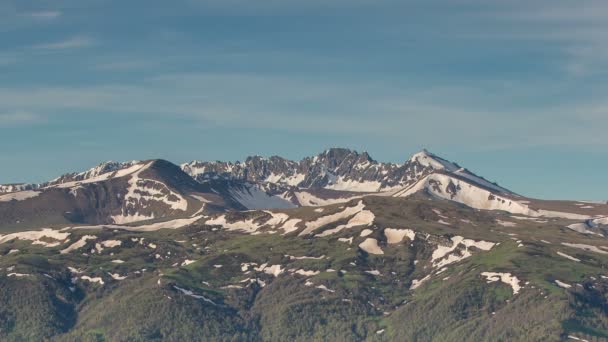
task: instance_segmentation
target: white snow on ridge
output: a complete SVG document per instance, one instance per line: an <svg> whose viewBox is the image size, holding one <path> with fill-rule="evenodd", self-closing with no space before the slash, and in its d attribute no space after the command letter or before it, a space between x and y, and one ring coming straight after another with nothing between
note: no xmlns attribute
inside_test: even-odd
<svg viewBox="0 0 608 342"><path fill-rule="evenodd" d="M211 304L216 305L217 305L215 302L201 295L198 295L196 294L192 291L184 289L175 285L173 285L174 288L179 291L185 295L198 299L201 299Z"/></svg>
<svg viewBox="0 0 608 342"><path fill-rule="evenodd" d="M282 213L276 213L269 211L263 211L266 213L272 216L271 217L271 218L265 222L265 225L268 225L272 227L275 227L284 223L288 221L289 219L289 215Z"/></svg>
<svg viewBox="0 0 608 342"><path fill-rule="evenodd" d="M520 282L516 276L513 276L509 273L487 272L482 272L481 275L487 278L487 282L490 283L495 282L500 280L502 282L512 287L513 293L515 295L520 291L521 287L518 282Z"/></svg>
<svg viewBox="0 0 608 342"><path fill-rule="evenodd" d="M608 225L608 217L600 217L602 218L597 218L590 221L591 225L594 227L595 227L603 225Z"/></svg>
<svg viewBox="0 0 608 342"><path fill-rule="evenodd" d="M468 180L473 181L473 182L495 191L505 193L510 193L510 191L506 189L489 182L482 178L467 172L463 169L460 169L452 173L454 174L461 177L465 178Z"/></svg>
<svg viewBox="0 0 608 342"><path fill-rule="evenodd" d="M194 217L181 219L177 219L161 222L156 223L137 226L124 226L119 229L122 229L132 231L155 231L161 229L176 229L190 225L200 220L204 216L196 216Z"/></svg>
<svg viewBox="0 0 608 342"><path fill-rule="evenodd" d="M371 235L373 232L373 230L369 229L365 229L361 231L360 235L361 237L365 237Z"/></svg>
<svg viewBox="0 0 608 342"><path fill-rule="evenodd" d="M343 176L338 176L336 181L332 184L325 187L327 189L342 191L363 192L378 192L381 187L381 183L377 181L371 181L361 182L354 180L345 180Z"/></svg>
<svg viewBox="0 0 608 342"><path fill-rule="evenodd" d="M32 241L32 244L41 245L48 247L55 247L66 241L65 240L69 237L71 233L46 228L39 231L28 231L4 235L0 235L0 244L16 239L23 240L27 240ZM56 242L50 242L42 240L43 238L57 240Z"/></svg>
<svg viewBox="0 0 608 342"><path fill-rule="evenodd" d="M200 195L192 194L190 196L195 199L203 203L211 203L211 201L206 199L206 198Z"/></svg>
<svg viewBox="0 0 608 342"><path fill-rule="evenodd" d="M327 230L314 236L321 237L326 236L337 233L343 229L347 228L351 228L357 226L372 226L375 216L371 211L367 210L363 210L354 215L346 224L338 226L332 229Z"/></svg>
<svg viewBox="0 0 608 342"><path fill-rule="evenodd" d="M87 241L90 240L96 239L97 237L93 235L84 235L77 241L73 243L69 246L66 248L60 251L60 254L66 254L74 250L76 250L81 248L85 246Z"/></svg>
<svg viewBox="0 0 608 342"><path fill-rule="evenodd" d="M359 243L359 248L370 254L380 255L384 254L383 250L378 246L378 241L372 238L368 238L365 240L360 244Z"/></svg>
<svg viewBox="0 0 608 342"><path fill-rule="evenodd" d="M205 222L206 225L220 225L225 229L245 232L250 233L257 231L261 226L260 224L254 222L255 219L251 219L243 221L229 222L226 221L226 215L221 215L213 219L210 219Z"/></svg>
<svg viewBox="0 0 608 342"><path fill-rule="evenodd" d="M345 219L354 215L362 211L365 206L361 200L357 205L353 207L346 207L343 211L325 216L319 218L314 221L306 222L306 228L298 235L301 236L312 233L315 230L329 224Z"/></svg>
<svg viewBox="0 0 608 342"><path fill-rule="evenodd" d="M465 181L445 174L434 173L422 179L415 184L396 193L394 196L399 197L407 197L420 191L425 190L432 195L441 198L457 202L476 209L487 210L500 210L522 215L536 217L557 217L573 219L588 219L590 216L571 213L543 210L531 210L528 205L497 194Z"/></svg>
<svg viewBox="0 0 608 342"><path fill-rule="evenodd" d="M399 229L387 228L383 231L387 239L387 243L390 244L394 244L398 243L402 241L404 237L408 237L409 240L412 241L415 239L416 234L413 230L409 229Z"/></svg>
<svg viewBox="0 0 608 342"><path fill-rule="evenodd" d="M80 181L76 181L61 183L49 186L47 188L71 188L79 186L82 184L86 184L104 181L110 179L120 178L134 173L140 170L145 167L143 164L137 163L129 167L116 171L109 171L105 173L101 174L97 174L96 168L95 168L80 174L89 173L95 176L87 178Z"/></svg>
<svg viewBox="0 0 608 342"><path fill-rule="evenodd" d="M274 196L270 195L255 185L249 185L244 189L231 189L230 193L234 198L235 200L248 209L282 209L295 208L296 206L292 203L278 196Z"/></svg>
<svg viewBox="0 0 608 342"><path fill-rule="evenodd" d="M435 170L446 170L450 172L456 171L460 168L452 163L442 159L430 153L426 150L423 150L413 155L410 159L411 162L416 162L420 164L425 167L430 167Z"/></svg>
<svg viewBox="0 0 608 342"><path fill-rule="evenodd" d="M187 226L194 223L204 217L202 216L196 216L188 218L181 219L177 219L155 223L136 226L116 225L100 225L78 226L71 228L76 229L92 230L105 228L126 230L129 231L154 231L162 229L176 229Z"/></svg>
<svg viewBox="0 0 608 342"><path fill-rule="evenodd" d="M302 206L313 206L311 207L320 206L324 206L333 204L344 203L348 202L353 199L359 198L362 196L356 196L344 198L337 198L323 199L315 196L308 192L304 191L299 191L294 193L298 202Z"/></svg>
<svg viewBox="0 0 608 342"><path fill-rule="evenodd" d="M556 285L558 285L558 286L563 288L568 289L572 287L571 285L563 282L559 280L555 280Z"/></svg>
<svg viewBox="0 0 608 342"><path fill-rule="evenodd" d="M121 169L117 171L116 172L113 176L112 178L120 178L134 173L138 171L144 167L144 164L137 162L137 163L127 168Z"/></svg>
<svg viewBox="0 0 608 342"><path fill-rule="evenodd" d="M438 245L434 252L433 250L431 261L436 269L472 256L469 250L470 247L474 247L486 251L490 250L495 244L491 242L483 241L477 241L469 239L465 239L461 236L454 236L451 238L452 244L451 246L446 246ZM465 248L463 251L459 251L458 254L449 254L457 249L460 244L464 244Z"/></svg>
<svg viewBox="0 0 608 342"><path fill-rule="evenodd" d="M513 222L505 221L497 219L496 222L498 224L505 227L513 227L517 226L517 224Z"/></svg>
<svg viewBox="0 0 608 342"><path fill-rule="evenodd" d="M319 271L308 270L298 269L293 273L305 276L314 276L319 274L321 272Z"/></svg>
<svg viewBox="0 0 608 342"><path fill-rule="evenodd" d="M85 280L92 283L99 283L100 285L104 285L104 282L101 277L95 277L85 276L87 275L79 277L83 280Z"/></svg>
<svg viewBox="0 0 608 342"><path fill-rule="evenodd" d="M608 251L603 250L595 246L583 244L565 243L562 242L562 245L569 247L581 249L586 251L593 252L601 254L608 254ZM607 249L608 249L608 247L602 247Z"/></svg>
<svg viewBox="0 0 608 342"><path fill-rule="evenodd" d="M421 279L420 280L416 279L413 280L411 286L410 285L410 290L413 290L417 288L421 285L426 281L430 279L431 275L430 274Z"/></svg>
<svg viewBox="0 0 608 342"><path fill-rule="evenodd" d="M566 227L570 229L583 234L590 234L594 235L603 236L603 234L597 233L588 229L589 227L587 223L574 223L576 224L571 224Z"/></svg>
<svg viewBox="0 0 608 342"><path fill-rule="evenodd" d="M132 175L128 182L127 192L124 197L124 206L122 209L122 214L113 216L114 222L120 224L136 222L142 219L149 219L152 217L138 213L139 207L146 208L150 202L160 202L168 206L173 210L177 210L186 211L188 207L188 202L184 197L168 188L164 183L152 179L140 178L140 174L153 165L154 161L151 161L144 166L138 168ZM134 214L128 214L133 211L137 212Z"/></svg>
<svg viewBox="0 0 608 342"><path fill-rule="evenodd" d="M277 174L271 173L264 181L264 182L273 183L280 183L292 186L296 186L300 184L301 182L305 180L306 175L304 174L299 173L289 176L287 176L283 174Z"/></svg>
<svg viewBox="0 0 608 342"><path fill-rule="evenodd" d="M39 196L41 192L40 191L26 190L24 191L16 192L3 195L0 195L0 202L9 202L14 200L17 201L21 201Z"/></svg>
<svg viewBox="0 0 608 342"><path fill-rule="evenodd" d="M136 214L126 215L112 215L111 217L116 224L124 224L142 221L151 220L155 218L154 213L152 213L148 216L143 214L137 213Z"/></svg>
<svg viewBox="0 0 608 342"><path fill-rule="evenodd" d="M577 258L573 257L569 255L558 251L557 254L561 256L571 260L573 261L580 262L581 260Z"/></svg>
<svg viewBox="0 0 608 342"><path fill-rule="evenodd" d="M287 257L291 260L320 260L325 259L325 255L319 256L320 257L306 256L302 256L298 257L290 255L285 255L285 257Z"/></svg>
<svg viewBox="0 0 608 342"><path fill-rule="evenodd" d="M108 273L112 279L117 280L123 280L127 278L127 276L121 276L120 274L116 273L112 273L108 272Z"/></svg>
<svg viewBox="0 0 608 342"><path fill-rule="evenodd" d="M277 277L285 271L282 267L281 265L268 265L266 262L258 267L255 267L254 270L260 272L264 271L263 272L267 274L274 275L272 276Z"/></svg>
<svg viewBox="0 0 608 342"><path fill-rule="evenodd" d="M287 234L294 231L298 229L297 224L301 222L303 220L299 219L291 219L287 221L286 221L281 228L285 232L282 234Z"/></svg>
<svg viewBox="0 0 608 342"><path fill-rule="evenodd" d="M300 219L289 219L289 215L282 213L276 213L269 211L263 211L271 217L264 221L258 218L253 218L232 222L228 222L226 218L226 214L220 215L214 218L206 220L205 224L210 225L220 225L225 229L250 233L256 233L258 229L264 226L268 226L272 228L279 227L285 231L284 234L286 234L297 229L296 224L302 220Z"/></svg>

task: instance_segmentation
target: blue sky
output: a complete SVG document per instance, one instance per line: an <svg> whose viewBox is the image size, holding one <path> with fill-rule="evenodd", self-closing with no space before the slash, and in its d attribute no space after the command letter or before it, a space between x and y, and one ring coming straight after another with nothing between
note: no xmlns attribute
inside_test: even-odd
<svg viewBox="0 0 608 342"><path fill-rule="evenodd" d="M102 161L163 158L179 163L195 159L239 160L250 154L277 155L298 159L336 145L366 151L378 160L400 162L423 146L519 193L543 198L608 199L605 177L608 161L608 1L541 0L537 1L430 0L418 1L369 0L182 0L170 1L58 0L48 1L1 0L0 11L0 183L43 181L68 171L85 169Z"/></svg>

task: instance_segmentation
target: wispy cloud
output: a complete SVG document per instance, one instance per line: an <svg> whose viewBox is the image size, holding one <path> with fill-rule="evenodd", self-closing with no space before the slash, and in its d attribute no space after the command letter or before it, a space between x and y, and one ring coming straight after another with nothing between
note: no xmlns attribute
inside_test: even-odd
<svg viewBox="0 0 608 342"><path fill-rule="evenodd" d="M28 13L28 17L29 16L33 18L47 20L59 18L62 14L62 12L60 11L48 10L50 11L40 11Z"/></svg>
<svg viewBox="0 0 608 342"><path fill-rule="evenodd" d="M108 62L103 62L93 65L93 68L97 70L108 71L120 71L139 70L153 67L158 65L154 61L150 61L142 59L140 60L127 60Z"/></svg>
<svg viewBox="0 0 608 342"><path fill-rule="evenodd" d="M15 111L13 112L0 112L0 126L5 126L19 124L27 124L40 122L43 118L31 112L23 111Z"/></svg>
<svg viewBox="0 0 608 342"><path fill-rule="evenodd" d="M276 77L242 74L177 74L127 84L84 87L54 88L0 89L0 103L8 108L23 108L31 112L70 113L95 116L101 113L121 113L126 120L138 121L145 117L172 122L177 117L204 124L227 128L274 129L284 131L362 135L415 144L431 140L436 145L456 145L469 148L494 148L565 145L570 146L606 146L605 132L608 128L608 115L606 103L596 102L583 106L580 101L548 104L537 109L508 106L503 109L501 101L515 103L542 93L535 85L526 86L525 82L516 85L524 95L501 93L505 86L503 82L481 84L477 86L445 87L431 87L423 90L400 87L381 82L355 83L288 77ZM493 92L500 95L488 96Z"/></svg>
<svg viewBox="0 0 608 342"><path fill-rule="evenodd" d="M57 50L72 49L88 47L95 45L96 41L92 38L88 36L83 35L79 35L60 41L42 44L32 46L36 49L51 50Z"/></svg>

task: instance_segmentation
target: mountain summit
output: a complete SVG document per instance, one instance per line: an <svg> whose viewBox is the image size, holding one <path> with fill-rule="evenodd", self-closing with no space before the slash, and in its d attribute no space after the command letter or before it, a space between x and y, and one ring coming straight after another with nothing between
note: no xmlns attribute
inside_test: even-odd
<svg viewBox="0 0 608 342"><path fill-rule="evenodd" d="M177 166L167 161L159 160L154 161L106 162L82 172L71 172L41 184L1 185L0 192L0 221L9 226L31 227L62 223L87 224L127 224L144 221L186 217L195 212L254 209L282 209L306 206L317 206L343 202L364 196L408 197L418 193L463 204L476 209L497 210L538 217L547 216L588 219L600 214L596 207L578 206L571 202L542 201L523 197L425 149L413 155L401 164L377 162L366 152L361 153L343 148L331 148L317 155L294 161L277 156L268 157L250 156L242 162L194 161Z"/></svg>
<svg viewBox="0 0 608 342"><path fill-rule="evenodd" d="M179 166L164 160L106 162L84 172L71 172L43 184L5 185L0 196L0 341L299 341L322 340L369 341L551 341L580 340L599 341L608 339L608 203L572 201L546 201L523 197L425 149L399 164L377 162L368 154L337 147L295 162L281 157L252 156L241 162L195 161Z"/></svg>

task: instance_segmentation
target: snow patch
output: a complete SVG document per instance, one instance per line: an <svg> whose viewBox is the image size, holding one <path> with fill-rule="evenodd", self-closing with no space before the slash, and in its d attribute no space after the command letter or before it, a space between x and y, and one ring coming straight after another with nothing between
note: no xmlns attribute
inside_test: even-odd
<svg viewBox="0 0 608 342"><path fill-rule="evenodd" d="M469 250L470 247L474 247L486 251L491 249L496 244L482 240L478 241L469 239L465 239L461 236L454 236L451 238L452 244L451 246L446 246L438 245L432 254L431 260L433 263L433 267L441 267L464 259L472 255ZM461 244L464 245L465 249L457 254L447 255L453 251ZM443 258L448 255L446 259L436 262L435 261Z"/></svg>
<svg viewBox="0 0 608 342"><path fill-rule="evenodd" d="M120 274L116 273L109 273L108 271L108 273L112 279L117 280L123 280L127 278L127 276L121 276Z"/></svg>
<svg viewBox="0 0 608 342"><path fill-rule="evenodd" d="M557 254L568 259L573 261L580 262L581 260L564 253L558 251Z"/></svg>
<svg viewBox="0 0 608 342"><path fill-rule="evenodd" d="M192 298L200 299L213 305L217 305L215 302L201 295L196 294L192 291L173 285L174 288L182 293L187 296L194 297Z"/></svg>
<svg viewBox="0 0 608 342"><path fill-rule="evenodd" d="M375 218L375 216L370 210L364 210L359 212L354 216L344 225L340 225L332 229L327 230L315 236L321 237L330 235L338 232L346 228L350 228L363 225L368 226L372 225Z"/></svg>
<svg viewBox="0 0 608 342"><path fill-rule="evenodd" d="M513 227L517 226L517 224L513 222L505 221L497 219L496 221L497 223L498 224L505 227Z"/></svg>
<svg viewBox="0 0 608 342"><path fill-rule="evenodd" d="M316 288L332 293L336 292L335 291L335 290L328 289L325 285L319 285L317 286L316 287Z"/></svg>
<svg viewBox="0 0 608 342"><path fill-rule="evenodd" d="M353 240L353 237L349 237L351 238L338 238L338 241L343 242L348 242L346 243L352 244Z"/></svg>
<svg viewBox="0 0 608 342"><path fill-rule="evenodd" d="M499 281L511 286L514 296L520 291L521 287L519 284L520 282L517 277L512 275L509 273L487 272L483 272L480 274L486 278L488 283Z"/></svg>
<svg viewBox="0 0 608 342"><path fill-rule="evenodd" d="M298 269L293 273L305 276L312 276L317 275L321 272L319 271L308 270Z"/></svg>
<svg viewBox="0 0 608 342"><path fill-rule="evenodd" d="M299 219L291 219L287 221L286 221L280 229L284 230L284 233L282 234L287 234L294 231L298 229L297 224L301 222L303 220Z"/></svg>
<svg viewBox="0 0 608 342"><path fill-rule="evenodd" d="M423 278L419 280L418 279L414 279L412 282L411 287L410 285L410 290L413 290L417 288L421 285L426 281L430 279L431 275L428 275Z"/></svg>
<svg viewBox="0 0 608 342"><path fill-rule="evenodd" d="M382 186L381 182L375 181L367 181L361 182L354 180L347 180L342 176L338 176L336 180L333 184L326 186L325 188L333 190L343 191L362 192L378 192Z"/></svg>
<svg viewBox="0 0 608 342"><path fill-rule="evenodd" d="M380 255L384 254L383 250L378 246L378 242L376 239L372 238L367 238L367 239L360 244L359 243L359 248L370 254Z"/></svg>
<svg viewBox="0 0 608 342"><path fill-rule="evenodd" d="M572 287L571 285L563 282L559 280L555 280L556 285L558 285L558 286L563 288L568 289Z"/></svg>
<svg viewBox="0 0 608 342"><path fill-rule="evenodd" d="M92 283L98 283L102 285L104 285L104 282L101 277L92 277L88 276L84 275L86 276L81 276L80 279L85 280Z"/></svg>
<svg viewBox="0 0 608 342"><path fill-rule="evenodd" d="M4 235L0 235L0 244L16 239L23 240L27 240L32 241L32 244L38 245L42 245L46 247L54 247L64 243L71 233L46 228L39 231L28 231ZM42 240L57 240L52 242Z"/></svg>
<svg viewBox="0 0 608 342"><path fill-rule="evenodd" d="M387 228L383 231L387 239L387 243L390 244L394 244L398 243L402 241L404 237L407 237L410 241L414 241L416 234L413 230L409 229L401 229Z"/></svg>
<svg viewBox="0 0 608 342"><path fill-rule="evenodd" d="M232 188L229 191L235 200L248 209L280 209L295 208L296 206L292 203L280 197L270 195L255 185L248 184L241 189Z"/></svg>
<svg viewBox="0 0 608 342"><path fill-rule="evenodd" d="M608 252L603 250L602 250L596 246L589 245L583 244L567 243L563 243L562 241L562 245L569 247L581 249L586 251L593 252L601 254L608 254Z"/></svg>
<svg viewBox="0 0 608 342"><path fill-rule="evenodd" d="M298 202L302 206L323 206L340 203L344 203L348 202L353 199L359 198L362 196L357 196L345 198L337 198L323 199L315 196L308 192L302 191L296 192L294 194Z"/></svg>
<svg viewBox="0 0 608 342"><path fill-rule="evenodd" d="M2 195L0 195L0 202L21 201L39 196L41 192L37 191L30 190L27 190L23 191Z"/></svg>
<svg viewBox="0 0 608 342"><path fill-rule="evenodd" d="M423 190L437 197L463 204L476 209L487 210L500 210L522 215L536 217L557 217L573 219L586 219L590 216L571 213L543 210L533 210L526 204L492 192L469 182L444 174L434 173L427 176L411 186L398 192L393 196L400 197L406 197ZM461 172L458 176L464 176Z"/></svg>
<svg viewBox="0 0 608 342"><path fill-rule="evenodd" d="M365 206L362 201L359 201L357 205L353 207L348 207L341 211L330 215L324 216L312 221L306 223L306 228L298 236L302 236L310 233L317 229L329 224L331 224L355 215L363 210Z"/></svg>
<svg viewBox="0 0 608 342"><path fill-rule="evenodd" d="M81 248L85 246L88 240L92 240L97 238L96 236L92 235L84 235L77 241L72 244L66 248L60 251L60 254L66 254L74 250L76 250Z"/></svg>
<svg viewBox="0 0 608 342"><path fill-rule="evenodd" d="M365 229L361 231L360 236L363 237L369 236L369 235L373 233L374 232L370 229Z"/></svg>

